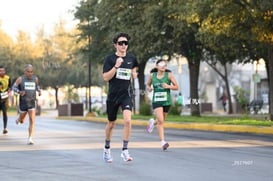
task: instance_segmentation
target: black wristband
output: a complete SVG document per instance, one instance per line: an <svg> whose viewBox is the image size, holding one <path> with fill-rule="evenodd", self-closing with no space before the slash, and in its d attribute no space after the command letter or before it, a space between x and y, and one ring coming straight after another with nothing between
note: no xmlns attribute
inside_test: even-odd
<svg viewBox="0 0 273 181"><path fill-rule="evenodd" d="M116 69L120 68L115 66L114 65L115 69Z"/></svg>

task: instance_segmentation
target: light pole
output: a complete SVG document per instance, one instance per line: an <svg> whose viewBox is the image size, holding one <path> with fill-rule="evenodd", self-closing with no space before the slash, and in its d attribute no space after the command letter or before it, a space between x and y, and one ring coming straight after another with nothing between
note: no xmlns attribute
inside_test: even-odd
<svg viewBox="0 0 273 181"><path fill-rule="evenodd" d="M94 17L96 18L91 19L92 17L91 15L88 19L88 89L89 94L88 95L89 99L88 103L89 101L89 111L87 112L92 113L92 105L91 94L92 96L91 91L91 84L92 86L91 79L91 23L99 21L98 20L98 18ZM88 10L89 8L89 3L88 5Z"/></svg>
<svg viewBox="0 0 273 181"><path fill-rule="evenodd" d="M91 113L92 112L91 110L92 106L91 108L92 104L91 99L91 42L90 27L90 20L88 20L88 85L89 93L88 95L89 99L88 103L89 101L89 111L87 112Z"/></svg>

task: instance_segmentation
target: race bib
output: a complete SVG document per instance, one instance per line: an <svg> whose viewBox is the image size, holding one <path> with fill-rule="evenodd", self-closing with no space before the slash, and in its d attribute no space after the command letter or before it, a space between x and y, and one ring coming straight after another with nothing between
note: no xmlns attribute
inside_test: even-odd
<svg viewBox="0 0 273 181"><path fill-rule="evenodd" d="M35 90L36 89L35 84L35 82L25 82L25 90Z"/></svg>
<svg viewBox="0 0 273 181"><path fill-rule="evenodd" d="M8 98L8 92L2 92L1 95L1 99L5 99Z"/></svg>
<svg viewBox="0 0 273 181"><path fill-rule="evenodd" d="M131 78L131 71L133 70L124 68L118 68L116 74L116 78L124 80L130 80Z"/></svg>
<svg viewBox="0 0 273 181"><path fill-rule="evenodd" d="M154 101L156 102L163 101L167 101L167 92L156 92L154 95Z"/></svg>

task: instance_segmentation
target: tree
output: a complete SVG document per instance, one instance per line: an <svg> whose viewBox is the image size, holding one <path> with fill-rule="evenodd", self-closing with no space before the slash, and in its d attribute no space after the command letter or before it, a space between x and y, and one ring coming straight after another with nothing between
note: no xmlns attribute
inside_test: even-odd
<svg viewBox="0 0 273 181"><path fill-rule="evenodd" d="M142 3L137 2L123 1L119 0L113 1L106 0L102 1L92 0L85 1L81 1L78 7L76 7L75 18L81 22L78 25L80 32L81 30L80 38L87 40L89 35L91 38L91 42L89 55L92 61L92 65L97 64L102 64L105 56L111 52L114 51L112 43L112 38L115 33L120 32L125 32L129 33L132 37L131 44L130 48L131 52L136 52L134 47L137 47L138 40L136 35L134 34L141 20L137 18L135 18L140 16L140 11L135 10L140 7L135 5ZM139 53L144 52L142 48L141 52L137 52L137 56L140 61L140 72L144 72L144 66L145 64L141 62L147 60L148 58L145 59L138 54ZM143 74L139 73L142 78L142 89L144 84L144 79ZM86 44L86 48L82 49L86 52L88 51L88 44ZM111 11L104 11L108 9L111 9Z"/></svg>
<svg viewBox="0 0 273 181"><path fill-rule="evenodd" d="M87 71L83 71L85 68L85 61L82 56L78 53L80 49L82 42L74 43L77 42L77 31L69 30L65 29L65 22L61 20L54 28L54 33L49 37L40 37L39 45L43 51L42 57L39 58L41 75L40 76L41 82L44 87L52 87L55 89L56 105L56 109L58 106L58 89L63 86L68 84L72 84L76 87L86 86L87 79L86 77ZM41 36L43 35L41 32Z"/></svg>
<svg viewBox="0 0 273 181"><path fill-rule="evenodd" d="M0 29L0 61L2 65L6 67L7 72L10 76L11 71L10 66L11 68L12 62L10 60L13 55L12 48L13 50L14 44L14 43L12 39L4 32ZM1 29L1 25L0 27Z"/></svg>
<svg viewBox="0 0 273 181"><path fill-rule="evenodd" d="M103 1L89 0L87 1L81 1L80 5L77 10L74 16L80 20L79 28L80 28L85 36L91 33L92 39L91 51L98 52L97 59L102 60L104 55L102 53L110 51L109 44L110 44L111 36L118 31L125 31L132 35L133 35L131 50L135 53L140 61L139 71L140 79L140 88L144 91L144 68L147 60L151 57L157 55L171 54L176 52L181 53L186 56L190 61L189 65L190 69L191 92L191 96L194 103L191 110L193 115L200 115L198 100L198 75L202 49L199 42L194 38L198 30L198 22L192 21L187 21L187 18L181 18L185 15L188 17L190 13L186 14L185 12L189 10L187 5L191 2L187 3L175 0L171 1L148 1L144 0L138 1L126 1L118 0L114 1L106 0ZM97 19L97 21L88 26L91 17L91 20ZM108 9L112 11L104 11ZM87 30L89 26L91 29Z"/></svg>
<svg viewBox="0 0 273 181"><path fill-rule="evenodd" d="M162 1L161 6L157 8L167 7L163 16L163 25L157 28L161 31L166 32L163 34L165 45L161 44L167 52L179 53L188 58L190 76L190 86L191 108L191 115L200 116L199 102L198 85L199 69L202 56L203 47L200 41L196 37L196 35L200 29L200 25L207 15L207 11L204 11L208 5L207 1L178 1L172 0L174 1ZM157 13L154 15L158 16L162 13Z"/></svg>
<svg viewBox="0 0 273 181"><path fill-rule="evenodd" d="M202 25L205 27L206 31L214 35L220 36L224 36L230 39L235 39L240 42L242 46L238 50L246 50L247 54L244 54L246 58L242 59L243 58L237 59L243 63L247 61L252 61L256 60L260 58L264 58L266 62L269 84L269 103L270 119L273 120L273 78L272 80L273 72L273 31L272 27L273 23L273 1L271 0L266 1L260 0L255 1L253 0L231 0L223 1L217 0L212 4L214 9L206 21L206 24ZM245 53L245 51L239 51L238 54L239 56L241 52ZM233 46L232 51L236 50Z"/></svg>

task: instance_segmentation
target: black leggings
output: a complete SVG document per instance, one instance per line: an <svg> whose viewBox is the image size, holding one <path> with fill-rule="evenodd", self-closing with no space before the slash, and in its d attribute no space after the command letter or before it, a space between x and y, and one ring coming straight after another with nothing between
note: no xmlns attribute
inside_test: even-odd
<svg viewBox="0 0 273 181"><path fill-rule="evenodd" d="M5 101L0 101L0 110L2 110L3 118L3 125L4 129L7 128L7 123L8 119L7 114L7 107L8 109L7 104L7 100Z"/></svg>

